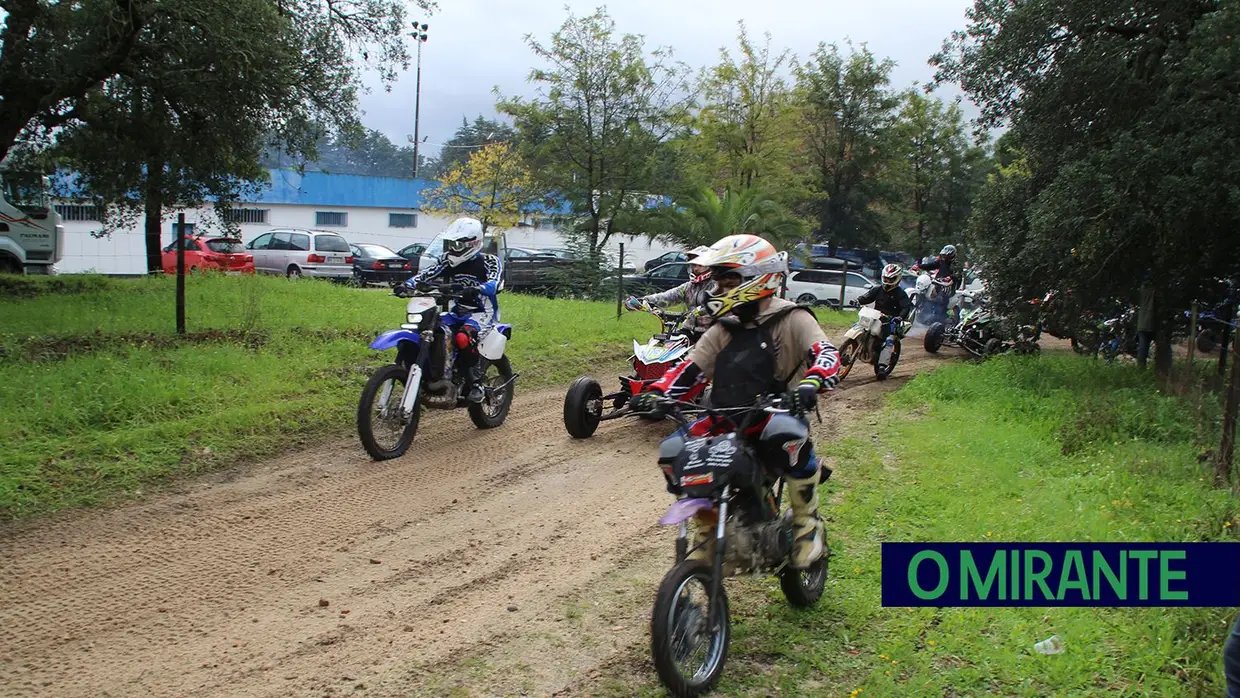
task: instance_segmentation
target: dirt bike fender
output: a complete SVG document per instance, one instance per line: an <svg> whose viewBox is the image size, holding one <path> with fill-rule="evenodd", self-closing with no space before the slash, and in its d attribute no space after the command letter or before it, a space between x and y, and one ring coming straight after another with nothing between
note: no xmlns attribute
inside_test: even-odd
<svg viewBox="0 0 1240 698"><path fill-rule="evenodd" d="M860 341L861 337L867 334L863 329L856 325L852 325L846 332L844 336L846 340L851 339Z"/></svg>
<svg viewBox="0 0 1240 698"><path fill-rule="evenodd" d="M420 342L420 334L416 331L404 329L386 331L380 335L369 345L371 349L380 350L387 350L395 347L402 341L410 341L416 344Z"/></svg>
<svg viewBox="0 0 1240 698"><path fill-rule="evenodd" d="M490 361L495 361L503 357L506 346L507 338L506 333L497 326L490 331L478 344L478 352L484 358Z"/></svg>
<svg viewBox="0 0 1240 698"><path fill-rule="evenodd" d="M704 498L688 498L678 500L670 506L667 512L658 522L663 525L676 525L690 518L701 511L715 508L712 500Z"/></svg>

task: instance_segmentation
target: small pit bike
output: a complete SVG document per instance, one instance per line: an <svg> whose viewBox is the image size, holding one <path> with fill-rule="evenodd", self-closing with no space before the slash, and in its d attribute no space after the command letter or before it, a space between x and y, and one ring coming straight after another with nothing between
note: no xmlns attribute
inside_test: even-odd
<svg viewBox="0 0 1240 698"><path fill-rule="evenodd" d="M886 316L872 307L862 307L859 312L858 320L845 334L845 339L839 349L841 361L838 377L841 382L850 374L853 367L859 361L873 366L876 378L884 381L892 372L898 362L901 352L901 337L904 327L901 318ZM886 339L882 337L884 327L889 327L890 331Z"/></svg>
<svg viewBox="0 0 1240 698"><path fill-rule="evenodd" d="M374 460L386 460L404 455L414 439L423 408L450 410L465 406L475 426L484 429L499 427L508 415L514 392L513 383L517 377L504 353L513 328L505 323L478 330L466 323L468 314L482 310L475 305L477 289L449 282L419 286L417 291L425 294L409 298L406 307L406 320L399 329L384 332L370 344L370 348L383 351L395 348L397 352L395 363L381 367L368 380L359 401L357 417L358 434L364 447ZM465 371L454 370L463 353L476 352L475 374L483 390L483 400L477 404L464 399ZM444 345L446 336L453 336L452 351L444 359L447 369L439 380L434 380L433 354Z"/></svg>
<svg viewBox="0 0 1240 698"><path fill-rule="evenodd" d="M634 414L643 419L653 419L648 415L634 413L628 408L632 398L662 378L666 371L686 356L699 336L691 327L696 316L694 312L680 313L667 312L645 303L641 308L661 320L662 329L643 345L633 341L633 354L628 358L634 369L630 376L621 378L619 391L604 395L599 382L590 376L579 376L571 385L566 394L564 406L564 423L569 434L575 438L587 438L592 436L601 421L606 421ZM689 400L697 402L706 398L708 391L706 383L693 387Z"/></svg>
<svg viewBox="0 0 1240 698"><path fill-rule="evenodd" d="M658 587L651 620L651 650L657 673L664 686L675 696L696 696L710 691L722 675L729 648L731 627L728 601L722 580L746 572L778 576L783 593L792 606L803 608L817 604L823 593L828 572L829 548L820 560L802 571L788 565L793 546L792 512L781 504L785 480L774 467L762 462L745 432L770 415L762 433L791 453L808 439L808 426L788 410L785 396L764 398L749 406L721 409L687 407L673 399L659 399L659 409L683 428L661 444L657 461L667 480L667 490L678 498L659 523L679 526L674 566L666 573ZM689 548L688 520L700 512L715 513L714 557L710 562L686 559L689 554L708 543L709 539ZM691 415L712 417L727 432L698 438L685 436ZM824 467L823 480L831 473Z"/></svg>

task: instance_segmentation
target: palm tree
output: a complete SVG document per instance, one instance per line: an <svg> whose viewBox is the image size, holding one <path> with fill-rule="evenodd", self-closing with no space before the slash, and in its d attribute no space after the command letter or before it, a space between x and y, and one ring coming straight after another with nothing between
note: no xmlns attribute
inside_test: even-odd
<svg viewBox="0 0 1240 698"><path fill-rule="evenodd" d="M804 236L807 226L803 221L791 215L777 202L750 187L737 191L727 189L722 197L709 187L701 187L686 198L674 215L678 219L667 235L687 247L709 245L726 236L736 234L754 234L765 238L777 247L784 248Z"/></svg>

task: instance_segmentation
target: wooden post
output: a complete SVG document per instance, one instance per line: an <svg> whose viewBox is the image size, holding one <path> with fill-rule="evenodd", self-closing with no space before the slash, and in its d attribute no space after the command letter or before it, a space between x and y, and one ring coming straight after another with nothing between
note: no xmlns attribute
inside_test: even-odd
<svg viewBox="0 0 1240 698"><path fill-rule="evenodd" d="M847 285L847 275L848 271L847 262L844 262L840 273L840 293L838 310L842 312L845 310L845 293Z"/></svg>
<svg viewBox="0 0 1240 698"><path fill-rule="evenodd" d="M1230 341L1234 334L1229 323L1223 322L1222 337L1219 346L1218 376L1221 378L1225 375L1225 369ZM1233 316L1235 310L1235 306L1229 303L1225 307L1223 314L1223 318L1229 318Z"/></svg>
<svg viewBox="0 0 1240 698"><path fill-rule="evenodd" d="M1199 307L1198 303L1194 301L1191 308L1188 348L1188 363L1191 370L1193 364L1196 348L1197 327L1198 321Z"/></svg>
<svg viewBox="0 0 1240 698"><path fill-rule="evenodd" d="M1216 486L1222 486L1231 482L1231 468L1233 460L1237 422L1237 413L1240 408L1240 352L1232 350L1232 366L1225 394L1222 438L1216 466L1215 481Z"/></svg>
<svg viewBox="0 0 1240 698"><path fill-rule="evenodd" d="M623 301L624 297L623 284L624 252L624 242L619 243L619 257L617 273L617 284L618 288L617 299L617 320L621 317L623 310Z"/></svg>
<svg viewBox="0 0 1240 698"><path fill-rule="evenodd" d="M185 267L184 263L185 215L182 211L177 218L176 253L177 266L176 275L176 330L178 334L185 334Z"/></svg>

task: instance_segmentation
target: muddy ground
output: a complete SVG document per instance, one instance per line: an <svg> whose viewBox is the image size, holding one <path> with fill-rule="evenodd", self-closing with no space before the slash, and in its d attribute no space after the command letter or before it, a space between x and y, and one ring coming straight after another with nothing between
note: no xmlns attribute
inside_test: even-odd
<svg viewBox="0 0 1240 698"><path fill-rule="evenodd" d="M624 420L604 423L591 440L573 441L562 428L562 388L518 395L506 425L493 431L475 431L464 412L429 414L409 454L384 463L372 463L352 437L233 472L194 481L141 503L38 520L0 532L0 696L60 696L589 695L637 667L623 667L647 642L649 610L656 584L672 559L672 532L655 523L671 501L654 462L658 442L673 426ZM814 424L816 442L828 444L840 429L865 425L883 394L956 353L928 356L911 340L893 378L880 384L863 365L823 404L823 424ZM836 479L848 478L848 463L834 463Z"/></svg>

